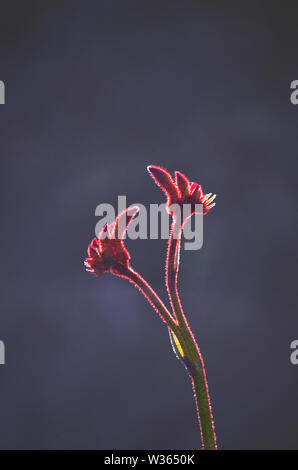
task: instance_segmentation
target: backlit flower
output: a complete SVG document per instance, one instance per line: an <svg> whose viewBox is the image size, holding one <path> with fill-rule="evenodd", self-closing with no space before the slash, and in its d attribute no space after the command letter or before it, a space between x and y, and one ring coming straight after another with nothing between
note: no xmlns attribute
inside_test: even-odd
<svg viewBox="0 0 298 470"><path fill-rule="evenodd" d="M128 226L139 210L137 207L130 207L119 214L113 223L104 226L99 235L98 238L94 238L88 247L87 251L88 255L84 263L87 271L92 272L96 278L107 272L111 272L112 274L121 275L123 266L128 268L130 256L124 245L123 238Z"/></svg>
<svg viewBox="0 0 298 470"><path fill-rule="evenodd" d="M211 193L204 194L202 188L198 183L190 182L187 177L178 171L175 172L175 180L173 180L171 175L164 169L158 166L150 165L147 168L149 172L157 184L165 193L167 197L167 208L170 213L174 213L169 206L177 204L181 206L185 204L190 204L192 214L199 210L194 206L201 204L203 207L203 214L207 214L210 209L215 206L215 202L213 202L216 196Z"/></svg>

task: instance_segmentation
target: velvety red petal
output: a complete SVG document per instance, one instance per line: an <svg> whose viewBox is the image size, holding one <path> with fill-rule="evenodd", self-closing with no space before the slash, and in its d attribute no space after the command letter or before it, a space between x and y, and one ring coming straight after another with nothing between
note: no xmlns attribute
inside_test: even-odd
<svg viewBox="0 0 298 470"><path fill-rule="evenodd" d="M189 181L185 175L178 171L177 172L176 170L175 175L176 184L179 189L181 193L181 197L183 197L185 194L187 190L189 183Z"/></svg>
<svg viewBox="0 0 298 470"><path fill-rule="evenodd" d="M197 185L196 189L195 187L192 193L192 199L194 203L201 203L203 196L204 196L203 193L202 189L200 185Z"/></svg>
<svg viewBox="0 0 298 470"><path fill-rule="evenodd" d="M158 186L164 191L168 198L170 204L177 203L179 199L179 191L172 179L171 175L164 169L160 167L153 165L149 165L147 168L149 172L155 181Z"/></svg>

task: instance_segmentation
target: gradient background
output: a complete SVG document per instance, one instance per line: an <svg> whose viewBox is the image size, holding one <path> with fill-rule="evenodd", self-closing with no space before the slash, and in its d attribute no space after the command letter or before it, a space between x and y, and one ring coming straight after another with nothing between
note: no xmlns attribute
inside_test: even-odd
<svg viewBox="0 0 298 470"><path fill-rule="evenodd" d="M298 78L297 43L298 38L296 2L250 2L152 1L85 1L1 2L0 27L0 79L6 83L6 104L0 107L1 203L1 293L0 339L6 343L6 366L0 366L0 447L6 449L194 449L201 446L190 381L171 351L166 328L139 292L122 279L107 275L98 281L85 272L82 262L95 229L95 207L102 202L117 203L117 195L127 194L128 203L161 203L165 199L145 170L149 163L184 172L189 178L202 184L204 190L218 193L217 207L204 219L204 246L199 252L183 252L180 279L182 301L205 359L219 446L226 449L298 449L298 367L290 364L290 342L298 337L297 298L297 139L298 107L290 103L290 82ZM133 267L141 272L166 301L163 265L166 241L127 241Z"/></svg>

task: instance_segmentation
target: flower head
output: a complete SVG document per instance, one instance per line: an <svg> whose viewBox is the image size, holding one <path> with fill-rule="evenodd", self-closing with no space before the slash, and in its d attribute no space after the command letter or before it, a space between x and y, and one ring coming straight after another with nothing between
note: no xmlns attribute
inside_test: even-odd
<svg viewBox="0 0 298 470"><path fill-rule="evenodd" d="M96 278L107 272L111 272L112 274L121 275L123 266L128 268L130 256L124 245L123 238L127 230L128 226L139 210L137 207L131 207L120 213L112 223L103 227L98 237L93 239L87 250L88 256L85 261L86 270L94 274Z"/></svg>
<svg viewBox="0 0 298 470"><path fill-rule="evenodd" d="M213 193L204 194L202 188L198 183L190 182L187 177L178 171L175 172L175 180L173 180L171 175L164 169L158 166L150 165L147 168L156 183L165 193L167 197L167 208L170 213L174 212L170 209L171 205L178 204L178 205L189 204L191 205L191 214L197 212L197 208L194 206L201 204L203 207L203 214L207 214L210 209L215 206L214 200L216 196L211 194Z"/></svg>

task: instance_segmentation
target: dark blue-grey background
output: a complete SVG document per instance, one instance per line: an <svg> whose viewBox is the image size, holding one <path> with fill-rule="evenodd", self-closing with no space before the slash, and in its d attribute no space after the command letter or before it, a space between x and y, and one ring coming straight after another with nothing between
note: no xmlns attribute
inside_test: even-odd
<svg viewBox="0 0 298 470"><path fill-rule="evenodd" d="M225 2L125 1L1 2L0 29L0 79L6 83L6 104L0 107L1 207L1 298L0 339L6 343L6 366L0 366L0 447L4 449L55 448L140 449L191 449L201 447L190 382L170 348L167 330L139 292L125 281L108 275L97 281L84 271L82 262L96 222L94 208L101 202L117 203L117 194L125 194L129 203L160 203L165 199L145 170L150 162L183 172L192 180L202 183L204 190L218 193L217 207L205 218L203 249L197 252L183 252L180 279L182 301L205 359L219 446L227 449L298 448L298 366L290 365L290 342L298 337L297 300L297 139L298 107L290 103L290 82L298 78L297 43L297 9L294 2ZM128 241L133 267L142 273L166 301L163 265L166 241Z"/></svg>

